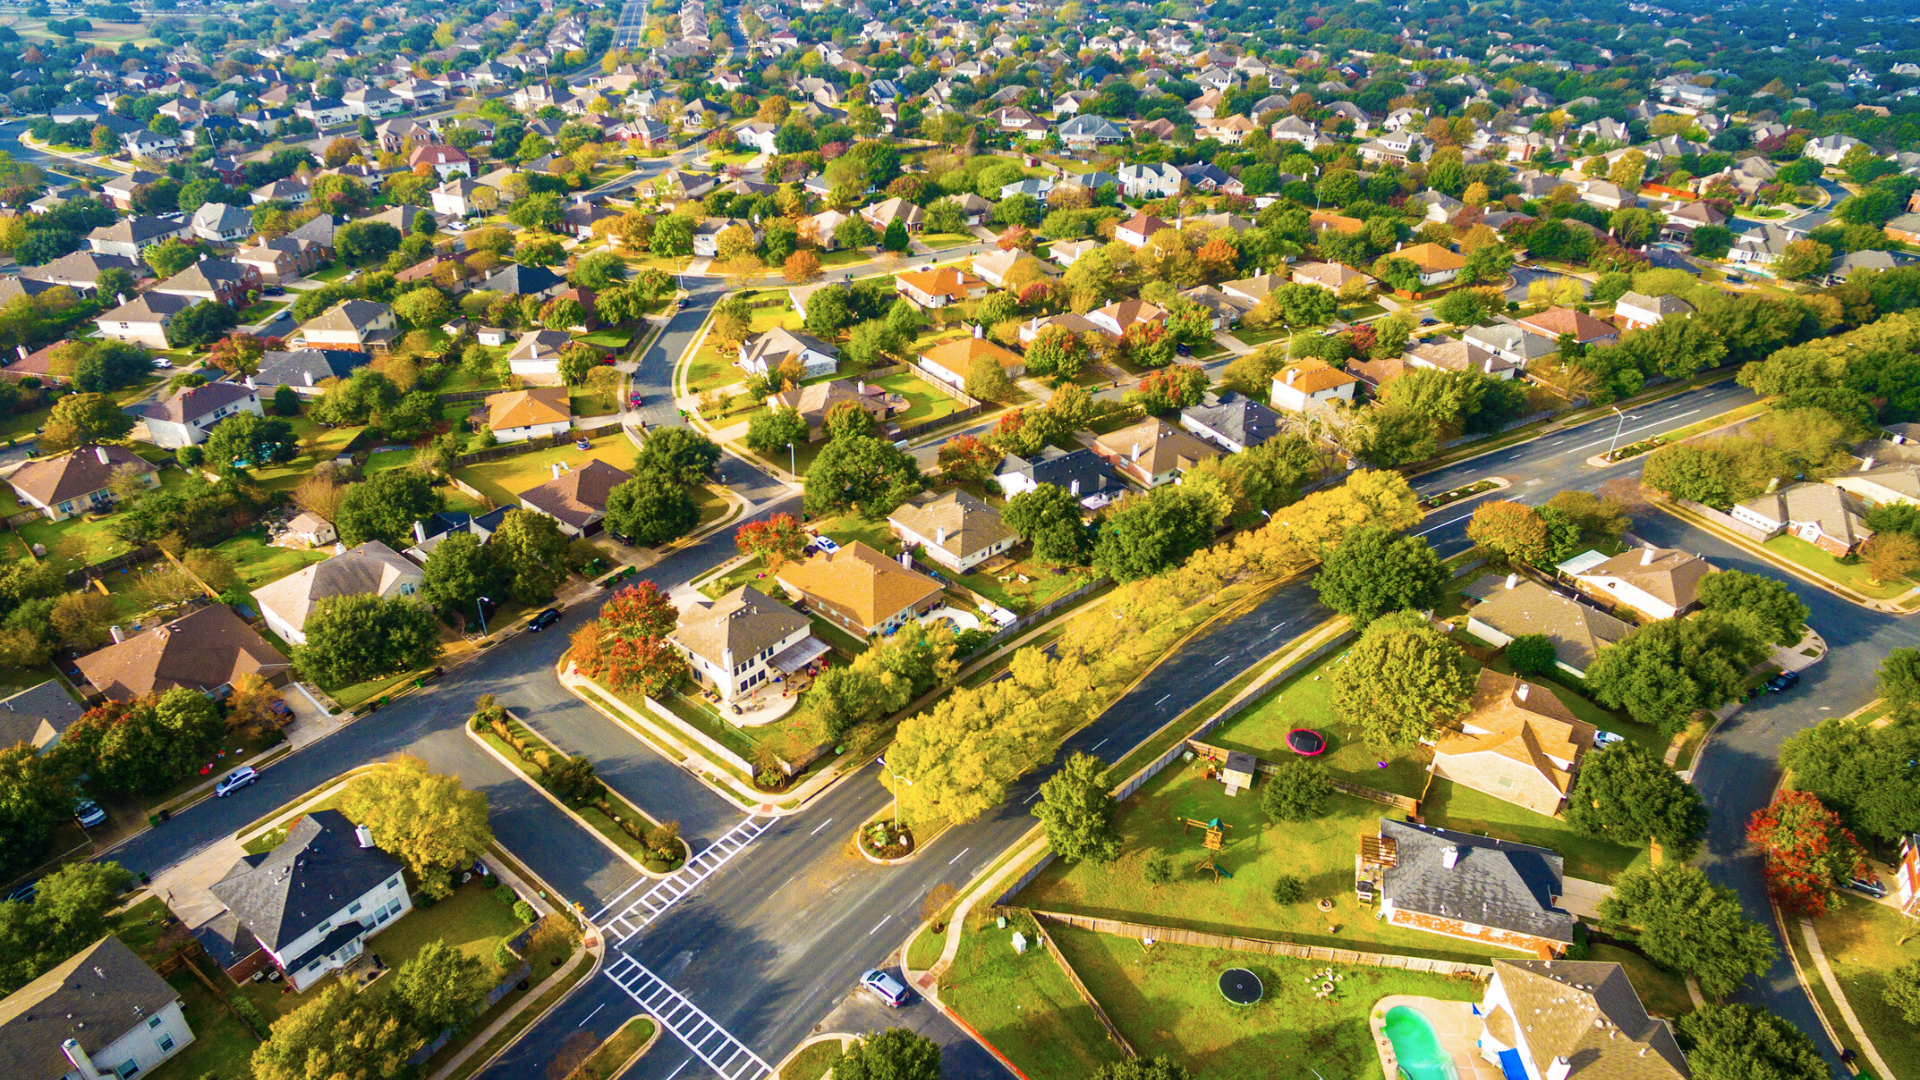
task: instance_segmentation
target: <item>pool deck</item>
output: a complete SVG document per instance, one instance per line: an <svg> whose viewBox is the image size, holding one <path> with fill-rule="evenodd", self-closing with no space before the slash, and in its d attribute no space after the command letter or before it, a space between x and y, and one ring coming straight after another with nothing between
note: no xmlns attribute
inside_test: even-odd
<svg viewBox="0 0 1920 1080"><path fill-rule="evenodd" d="M1459 1080L1504 1080L1502 1071L1497 1065L1482 1059L1476 1044L1482 1025L1481 1019L1473 1014L1471 1003L1405 995L1392 995L1378 1000L1370 1011L1370 1028L1380 1060L1383 1076L1391 1080L1397 1080L1397 1063L1394 1047L1383 1031L1386 1012L1397 1006L1405 1006L1423 1015L1433 1028L1442 1046L1452 1057Z"/></svg>

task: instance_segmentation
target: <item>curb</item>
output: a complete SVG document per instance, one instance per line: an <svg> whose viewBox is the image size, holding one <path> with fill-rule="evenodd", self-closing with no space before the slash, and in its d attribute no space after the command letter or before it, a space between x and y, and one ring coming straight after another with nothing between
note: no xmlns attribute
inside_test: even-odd
<svg viewBox="0 0 1920 1080"><path fill-rule="evenodd" d="M1656 508L1691 526L1765 561L1773 567L1834 595L1851 604L1868 610L1900 616L1911 615L1920 609L1892 607L1892 601L1873 600L1787 560L1783 560L1759 545L1725 530L1708 520L1663 500L1653 504Z"/></svg>
<svg viewBox="0 0 1920 1080"><path fill-rule="evenodd" d="M811 1035L805 1039L775 1065L772 1080L778 1080L783 1071L803 1051L815 1045L829 1041L837 1041L843 1049L849 1044L858 1040L861 1036L850 1034L829 1032ZM617 1074L612 1080L618 1080Z"/></svg>

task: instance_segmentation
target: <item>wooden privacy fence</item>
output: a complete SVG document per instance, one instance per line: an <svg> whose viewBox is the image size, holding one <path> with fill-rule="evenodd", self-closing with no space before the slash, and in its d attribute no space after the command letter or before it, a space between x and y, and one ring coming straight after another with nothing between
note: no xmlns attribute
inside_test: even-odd
<svg viewBox="0 0 1920 1080"><path fill-rule="evenodd" d="M1445 975L1463 975L1481 979L1490 979L1494 971L1490 966L1392 954L1384 954L1306 945L1255 938L1224 935L1059 912L1032 910L1035 921L1046 920L1088 931L1143 940L1284 957L1312 961L1396 969Z"/></svg>
<svg viewBox="0 0 1920 1080"><path fill-rule="evenodd" d="M1417 817L1419 812L1419 800L1395 793L1372 788L1338 778L1328 777L1329 781L1336 790L1366 800L1391 806ZM1184 743L1189 749L1211 761L1224 762L1229 750L1191 738ZM1255 757L1257 771L1264 774L1272 774L1278 772L1279 764Z"/></svg>
<svg viewBox="0 0 1920 1080"><path fill-rule="evenodd" d="M452 459L454 466L463 466L560 446L570 443L582 438L594 438L622 430L622 424L614 423L592 428L575 428L542 438L538 437L498 445L458 455Z"/></svg>
<svg viewBox="0 0 1920 1080"><path fill-rule="evenodd" d="M436 400L443 404L460 403L481 400L499 393L505 393L503 388L493 390L481 390L450 392L440 392L435 394Z"/></svg>
<svg viewBox="0 0 1920 1080"><path fill-rule="evenodd" d="M1057 946L1037 918L1034 923L1038 938L1048 953L1064 973L1080 997L1089 1007L1108 1035L1120 1048L1128 1059L1138 1059L1138 1054L1121 1033L1094 996L1084 984L1071 964Z"/></svg>

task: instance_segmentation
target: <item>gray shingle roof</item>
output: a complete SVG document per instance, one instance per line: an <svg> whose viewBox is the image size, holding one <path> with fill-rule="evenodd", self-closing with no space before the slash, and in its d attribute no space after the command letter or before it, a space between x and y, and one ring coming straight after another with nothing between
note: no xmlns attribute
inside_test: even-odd
<svg viewBox="0 0 1920 1080"><path fill-rule="evenodd" d="M401 871L401 863L377 847L360 848L351 823L339 811L328 809L306 814L290 829L286 840L267 854L244 856L211 890L268 949L276 951L300 937L355 899Z"/></svg>
<svg viewBox="0 0 1920 1080"><path fill-rule="evenodd" d="M1396 860L1382 875L1382 897L1397 908L1571 944L1573 915L1550 906L1562 891L1563 860L1560 854L1541 848L1383 818L1379 836L1396 841ZM1452 868L1444 866L1444 853L1451 847L1460 853Z"/></svg>
<svg viewBox="0 0 1920 1080"><path fill-rule="evenodd" d="M0 1001L0 1076L30 1080L67 1075L73 1068L60 1047L65 1039L74 1039L88 1055L100 1052L179 997L172 988L116 937L106 936Z"/></svg>
<svg viewBox="0 0 1920 1080"><path fill-rule="evenodd" d="M807 618L750 586L743 586L711 602L697 601L690 605L669 637L674 643L715 664L724 665L728 651L738 661L771 647L807 625Z"/></svg>
<svg viewBox="0 0 1920 1080"><path fill-rule="evenodd" d="M1279 416L1264 405L1238 395L1229 395L1216 404L1194 406L1183 410L1181 415L1205 429L1244 447L1258 446L1274 436L1279 430Z"/></svg>
<svg viewBox="0 0 1920 1080"><path fill-rule="evenodd" d="M168 398L146 406L140 413L146 418L181 423L189 423L220 409L253 397L257 391L240 383L217 382L184 389Z"/></svg>

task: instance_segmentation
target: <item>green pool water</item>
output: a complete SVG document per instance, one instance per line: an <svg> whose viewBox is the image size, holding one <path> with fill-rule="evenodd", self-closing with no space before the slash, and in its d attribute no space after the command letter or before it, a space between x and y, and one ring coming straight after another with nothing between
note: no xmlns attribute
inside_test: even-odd
<svg viewBox="0 0 1920 1080"><path fill-rule="evenodd" d="M1396 1006L1387 1011L1382 1030L1393 1045L1399 1070L1407 1080L1458 1080L1458 1075L1449 1055L1442 1047L1434 1030L1427 1018L1416 1010L1403 1006Z"/></svg>

